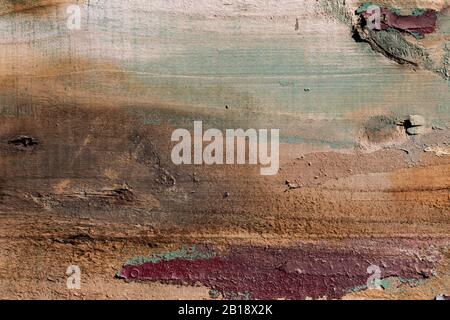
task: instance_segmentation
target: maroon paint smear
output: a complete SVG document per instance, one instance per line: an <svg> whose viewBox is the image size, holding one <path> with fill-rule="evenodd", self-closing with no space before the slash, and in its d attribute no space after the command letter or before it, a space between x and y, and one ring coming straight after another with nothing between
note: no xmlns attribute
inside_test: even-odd
<svg viewBox="0 0 450 320"><path fill-rule="evenodd" d="M413 33L417 33L423 35L432 33L436 31L437 25L437 12L433 10L426 10L422 15L418 16L403 16L396 13L386 8L381 8L381 13L382 17L381 22L381 30L386 30L390 28L394 28L403 31ZM365 11L362 15L366 20L373 14Z"/></svg>
<svg viewBox="0 0 450 320"><path fill-rule="evenodd" d="M432 271L432 264L409 256L401 257L357 252L349 250L339 251L321 248L274 248L243 246L233 246L222 256L201 260L191 260L179 259L154 263L148 263L124 266L118 277L131 281L169 281L180 284L185 283L194 284L199 282L208 287L222 293L225 298L230 299L236 298L236 293L248 293L252 299L303 299L307 297L318 298L326 296L333 299L340 298L353 288L366 285L369 275L366 268L372 264L380 266L383 278L394 276L410 279L422 279L430 276Z"/></svg>

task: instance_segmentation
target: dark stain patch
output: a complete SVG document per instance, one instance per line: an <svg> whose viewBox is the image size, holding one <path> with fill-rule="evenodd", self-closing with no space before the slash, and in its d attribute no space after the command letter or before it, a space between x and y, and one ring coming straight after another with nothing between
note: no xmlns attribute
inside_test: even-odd
<svg viewBox="0 0 450 320"><path fill-rule="evenodd" d="M135 148L134 151L136 155L136 161L153 169L157 171L158 176L155 181L159 184L166 187L172 187L176 185L176 179L172 173L162 165L162 161L160 156L154 143L140 132L135 130L129 137L129 139Z"/></svg>
<svg viewBox="0 0 450 320"><path fill-rule="evenodd" d="M395 119L383 115L375 116L371 118L365 123L364 128L368 141L375 143L380 143L385 142L393 138L393 136L396 132L397 126Z"/></svg>
<svg viewBox="0 0 450 320"><path fill-rule="evenodd" d="M403 143L407 138L403 124L398 118L392 115L377 115L369 118L362 126L358 135L359 145L362 149L370 150L371 149L375 150L379 148L385 148L397 143Z"/></svg>
<svg viewBox="0 0 450 320"><path fill-rule="evenodd" d="M9 140L8 139L8 144L13 146L18 149L23 150L28 150L32 149L39 144L37 140L34 138L29 136L23 135L16 137Z"/></svg>
<svg viewBox="0 0 450 320"><path fill-rule="evenodd" d="M134 193L132 191L130 187L126 184L125 183L123 187L112 190L114 195L115 195L116 199L122 202L133 202L135 199Z"/></svg>
<svg viewBox="0 0 450 320"><path fill-rule="evenodd" d="M0 121L3 129L0 135L0 152L2 163L0 175L3 179L0 188L0 208L17 212L21 210L44 211L56 211L62 215L90 217L113 220L141 221L160 206L160 197L168 197L163 192L174 183L169 160L161 157L162 151L156 148L164 144L166 135L161 133L159 127L146 126L126 112L108 107L87 108L70 105L62 106L41 106L31 115L23 115L19 117L1 116Z"/></svg>
<svg viewBox="0 0 450 320"><path fill-rule="evenodd" d="M164 259L160 255L144 259L137 259L126 264L117 276L130 281L167 281L180 284L187 283L192 285L199 282L228 299L243 297L251 299L291 299L320 298L337 299L354 290L365 287L368 277L367 268L371 265L378 265L382 271L382 278L397 277L404 279L411 279L410 283L415 283L432 275L433 262L404 254L388 252L360 252L354 249L340 249L324 248L311 245L297 247L287 247L232 246L223 253L214 252L211 248L205 249L196 257L185 257L168 253Z"/></svg>
<svg viewBox="0 0 450 320"><path fill-rule="evenodd" d="M5 0L4 10L0 10L0 15L16 14L33 15L44 15L48 14L53 11L57 7L66 3L71 4L70 0ZM75 3L81 4L85 2L81 0L72 2Z"/></svg>
<svg viewBox="0 0 450 320"><path fill-rule="evenodd" d="M134 193L131 187L124 183L123 186L114 188L103 188L96 190L88 190L79 188L78 190L73 190L63 193L48 193L34 192L30 193L30 197L38 207L53 208L61 209L62 208L80 210L101 209L111 209L115 206L121 206L121 208L128 206L136 208L142 207L146 207L150 208L152 204L146 201Z"/></svg>
<svg viewBox="0 0 450 320"><path fill-rule="evenodd" d="M65 239L55 239L55 241L60 243L71 244L88 243L93 241L94 240L91 235L84 233L80 233L72 235L71 235Z"/></svg>

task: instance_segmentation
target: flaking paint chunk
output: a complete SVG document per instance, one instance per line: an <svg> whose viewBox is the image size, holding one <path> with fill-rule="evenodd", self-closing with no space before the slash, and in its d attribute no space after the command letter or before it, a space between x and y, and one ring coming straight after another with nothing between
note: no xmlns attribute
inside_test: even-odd
<svg viewBox="0 0 450 320"><path fill-rule="evenodd" d="M381 7L381 13L380 30L388 30L389 28L393 28L403 32L407 32L421 36L435 32L437 27L437 12L431 9L423 10L416 10L411 13L411 15L402 15L395 10L384 7ZM372 13L368 11L368 7L367 4L362 6L357 10L357 14L360 14L366 21L372 17Z"/></svg>

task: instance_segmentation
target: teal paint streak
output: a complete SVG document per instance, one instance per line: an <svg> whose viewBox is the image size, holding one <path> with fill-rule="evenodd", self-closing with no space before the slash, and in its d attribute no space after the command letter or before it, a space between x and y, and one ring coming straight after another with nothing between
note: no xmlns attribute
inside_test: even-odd
<svg viewBox="0 0 450 320"><path fill-rule="evenodd" d="M398 280L403 284L407 284L413 287L419 286L425 282L424 280L416 279L411 279L400 277L390 277L388 278L380 279L380 285L383 290L387 290L391 288L394 284L396 282L393 280ZM352 288L351 288L346 291L348 293L355 293L363 291L368 289L367 283L363 285L356 286Z"/></svg>
<svg viewBox="0 0 450 320"><path fill-rule="evenodd" d="M366 2L368 3L364 3L359 7L357 8L356 12L359 14L366 12L368 9L372 4L371 2Z"/></svg>
<svg viewBox="0 0 450 320"><path fill-rule="evenodd" d="M360 286L356 286L347 290L346 292L349 293L355 293L360 292L367 289L368 288L367 285L358 285Z"/></svg>
<svg viewBox="0 0 450 320"><path fill-rule="evenodd" d="M444 101L450 100L450 92L444 81L436 77L423 77L423 71L413 73L401 66L391 63L364 44L355 43L344 27L342 33L330 32L306 32L290 30L281 30L267 34L263 32L251 32L242 27L246 20L221 21L221 31L211 31L200 28L197 20L188 17L166 18L161 14L156 32L163 33L158 49L164 53L151 59L136 59L128 61L123 68L137 73L130 76L132 83L136 83L140 89L137 93L162 106L160 110L150 110L127 108L130 113L137 114L144 123L155 125L167 123L175 127L189 128L194 120L202 120L205 128L279 128L284 143L308 143L340 149L354 146L357 142L355 136L364 120L364 111L376 110L381 114L392 113L396 115L421 114L431 121L449 119L448 115L437 112L437 106ZM190 32L184 31L189 27Z"/></svg>
<svg viewBox="0 0 450 320"><path fill-rule="evenodd" d="M366 2L368 3L364 3L359 7L357 8L356 13L359 14L366 12L371 5L375 5L371 2ZM411 13L412 16L422 16L426 11L426 10L419 8L415 8ZM387 9L391 10L390 11L398 15L402 15L402 13L401 9L393 7Z"/></svg>
<svg viewBox="0 0 450 320"><path fill-rule="evenodd" d="M413 10L411 15L414 16L421 16L427 11L419 8L417 8Z"/></svg>
<svg viewBox="0 0 450 320"><path fill-rule="evenodd" d="M424 283L424 280L416 279L411 279L400 277L394 277L396 278L388 278L382 279L380 284L383 289L385 290L389 289L393 286L394 282L394 279L400 280L399 281L403 284L407 284L412 287L418 286Z"/></svg>
<svg viewBox="0 0 450 320"><path fill-rule="evenodd" d="M398 15L401 15L401 9L397 8L390 8L390 11Z"/></svg>
<svg viewBox="0 0 450 320"><path fill-rule="evenodd" d="M210 259L216 256L213 251L202 250L204 249L200 250L195 246L190 247L183 247L180 249L175 251L153 255L149 257L135 257L129 260L124 264L125 266L132 265L138 265L146 263L158 263L162 261L169 261L177 259L193 260L204 259Z"/></svg>

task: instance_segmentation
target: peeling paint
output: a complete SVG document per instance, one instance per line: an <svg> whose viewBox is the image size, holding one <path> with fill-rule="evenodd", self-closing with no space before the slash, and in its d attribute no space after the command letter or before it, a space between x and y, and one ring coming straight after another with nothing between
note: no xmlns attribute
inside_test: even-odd
<svg viewBox="0 0 450 320"><path fill-rule="evenodd" d="M415 9L409 16L401 15L397 12L389 8L381 7L381 28L377 30L387 30L391 28L394 28L400 31L412 33L421 35L421 36L435 32L437 25L437 12L430 9L425 10L421 9ZM368 4L366 4L357 9L357 13L359 13L363 19L364 24L371 15L371 14L367 12Z"/></svg>
<svg viewBox="0 0 450 320"><path fill-rule="evenodd" d="M123 266L134 266L147 263L159 263L165 261L170 261L179 259L184 260L206 260L211 259L215 257L215 252L210 250L204 246L195 246L189 247L185 246L180 249L175 251L158 254L153 255L149 257L135 257L127 261Z"/></svg>
<svg viewBox="0 0 450 320"><path fill-rule="evenodd" d="M420 67L437 73L449 80L449 76L447 52L446 35L448 27L439 28L448 17L447 9L443 9L440 12L433 9L419 8L412 9L407 15L397 9L380 6L381 13L380 26L375 25L368 29L367 22L373 16L367 10L372 3L365 3L358 8L355 12L359 19L355 22L353 27L355 40L364 41L370 44L373 49L381 53L390 59L402 64L410 65L415 68ZM425 37L429 35L433 35L435 44L429 47L423 42ZM407 37L411 35L415 38Z"/></svg>
<svg viewBox="0 0 450 320"><path fill-rule="evenodd" d="M164 255L159 255L146 260L139 259L125 264L118 276L129 281L168 281L176 283L187 283L192 285L198 282L222 294L225 298L232 299L242 295L256 299L304 299L308 297L316 299L326 297L330 299L340 298L350 291L366 283L368 278L367 269L369 265L382 265L384 275L398 277L404 283L413 284L432 275L433 263L405 255L391 256L385 253L367 252L340 249L336 250L311 246L287 247L233 246L217 255L202 252L189 254L185 249Z"/></svg>

